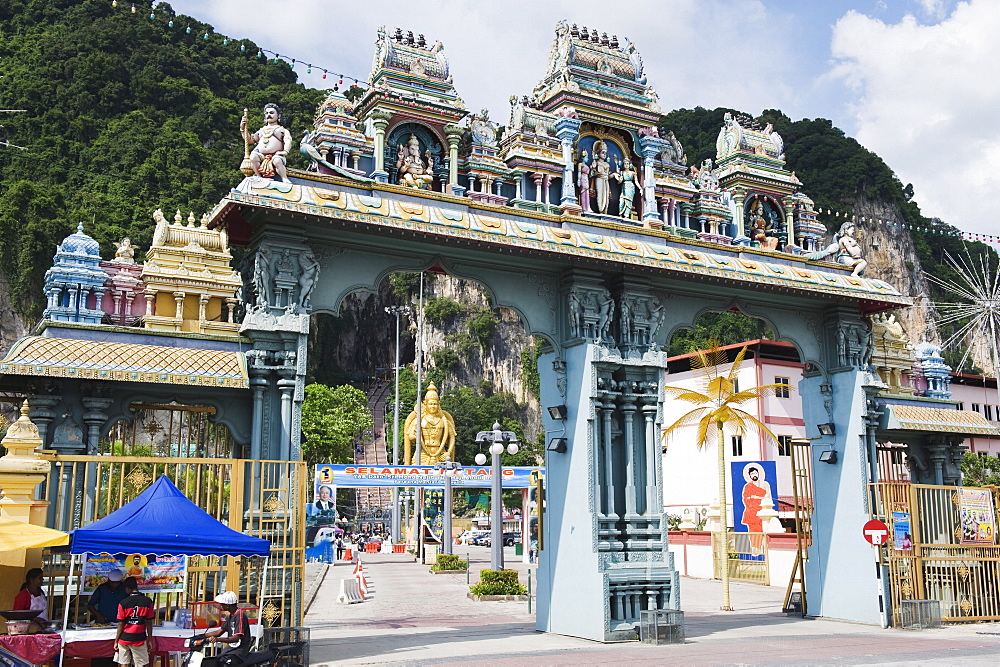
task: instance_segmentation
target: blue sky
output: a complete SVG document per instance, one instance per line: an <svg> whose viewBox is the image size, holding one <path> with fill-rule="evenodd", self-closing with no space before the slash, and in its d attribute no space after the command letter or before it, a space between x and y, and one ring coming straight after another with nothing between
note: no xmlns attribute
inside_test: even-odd
<svg viewBox="0 0 1000 667"><path fill-rule="evenodd" d="M528 93L542 75L557 20L563 19L633 40L643 56L649 81L656 88L663 109L732 106L756 115L766 108L779 108L793 119L825 117L883 157L904 183L912 182L924 214L937 216L967 231L998 234L992 195L1000 190L1000 125L992 119L1000 108L1000 69L993 45L1000 33L1000 5L994 0L835 0L508 0L492 3L451 0L337 2L333 0L173 0L174 10L212 24L220 34L251 38L262 47L328 69L364 79L370 68L376 29L381 25L425 34L429 42L443 41L458 91L470 109L488 108L497 123L507 121L509 95ZM299 65L302 83L321 88L332 84L316 71L309 77Z"/></svg>

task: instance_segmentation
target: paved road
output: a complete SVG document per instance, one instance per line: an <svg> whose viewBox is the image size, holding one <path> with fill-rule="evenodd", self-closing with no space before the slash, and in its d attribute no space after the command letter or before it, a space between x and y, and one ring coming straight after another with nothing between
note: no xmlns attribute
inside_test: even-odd
<svg viewBox="0 0 1000 667"><path fill-rule="evenodd" d="M720 583L683 577L682 596L688 642L682 645L652 646L635 643L603 644L565 636L536 632L527 603L501 602L480 603L467 599L466 575L433 575L406 555L368 555L364 562L372 590L370 599L361 604L339 605L335 602L340 579L351 575L350 565L332 566L305 620L312 633L311 660L314 665L356 664L584 665L624 663L718 665L745 664L777 665L830 664L920 664L985 665L1000 662L1000 625L967 625L915 632L885 629L833 621L787 617L779 612L783 590L735 582L731 589L736 612L719 613ZM489 549L470 546L474 571L489 566ZM509 550L508 565L520 570L524 582L528 568Z"/></svg>

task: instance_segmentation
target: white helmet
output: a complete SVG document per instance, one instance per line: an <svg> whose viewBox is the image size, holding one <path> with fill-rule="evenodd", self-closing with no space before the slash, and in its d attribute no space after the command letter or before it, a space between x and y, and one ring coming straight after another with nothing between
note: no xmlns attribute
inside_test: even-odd
<svg viewBox="0 0 1000 667"><path fill-rule="evenodd" d="M215 597L214 601L222 605L235 605L238 603L238 599L236 593L231 591L227 591L222 593Z"/></svg>

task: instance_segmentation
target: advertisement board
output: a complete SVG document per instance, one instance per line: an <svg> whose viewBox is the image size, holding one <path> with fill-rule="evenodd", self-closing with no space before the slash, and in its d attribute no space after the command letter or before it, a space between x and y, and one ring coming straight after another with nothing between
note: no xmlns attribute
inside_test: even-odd
<svg viewBox="0 0 1000 667"><path fill-rule="evenodd" d="M161 593L183 593L186 589L187 561L186 556L130 554L102 554L85 554L80 585L82 594L89 594L108 578L108 574L115 569L127 577L135 577L139 588L144 594Z"/></svg>
<svg viewBox="0 0 1000 667"><path fill-rule="evenodd" d="M991 489L959 487L958 492L958 503L961 539L960 544L981 545L995 545L996 529L996 518Z"/></svg>
<svg viewBox="0 0 1000 667"><path fill-rule="evenodd" d="M431 466L357 465L321 464L316 466L317 485L326 484L332 487L352 488L369 487L444 487L444 477ZM480 488L492 486L492 471L491 467L467 466L457 470L451 481L453 488ZM544 468L536 466L502 467L502 487L506 489L515 488L527 488L531 486L529 477L532 471L539 471L544 475Z"/></svg>

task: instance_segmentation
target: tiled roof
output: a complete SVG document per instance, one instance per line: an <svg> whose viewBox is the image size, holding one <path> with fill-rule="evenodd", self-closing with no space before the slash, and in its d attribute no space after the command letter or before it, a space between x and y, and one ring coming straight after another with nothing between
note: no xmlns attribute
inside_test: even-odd
<svg viewBox="0 0 1000 667"><path fill-rule="evenodd" d="M193 385L236 388L248 388L248 379L244 356L240 352L68 339L38 336L28 336L17 342L0 364L0 373L19 375L43 376L181 385Z"/></svg>
<svg viewBox="0 0 1000 667"><path fill-rule="evenodd" d="M888 405L887 429L892 430L925 431L977 435L1000 435L1000 429L990 423L979 412L908 405Z"/></svg>

